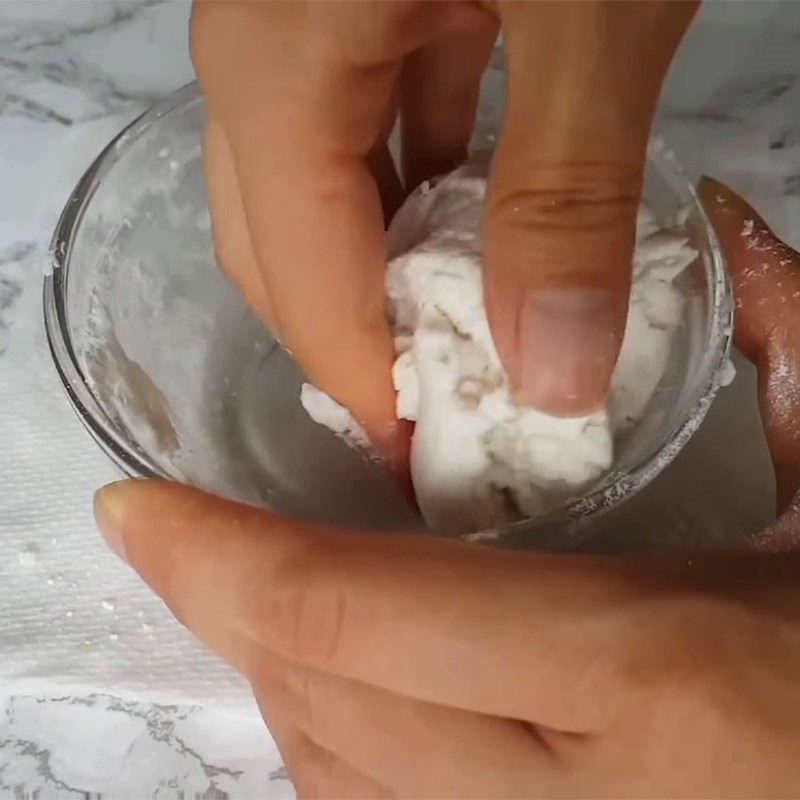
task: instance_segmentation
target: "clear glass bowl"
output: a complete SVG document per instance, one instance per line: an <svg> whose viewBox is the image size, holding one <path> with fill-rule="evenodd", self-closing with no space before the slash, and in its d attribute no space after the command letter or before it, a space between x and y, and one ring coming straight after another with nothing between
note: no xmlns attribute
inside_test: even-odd
<svg viewBox="0 0 800 800"><path fill-rule="evenodd" d="M199 148L205 108L195 85L189 85L132 123L102 152L77 185L65 208L52 240L53 273L45 278L45 323L53 358L73 407L91 435L127 476L175 478L250 503L262 504L296 517L382 529L419 529L420 522L390 485L367 469L361 458L308 418L298 402L302 374L215 265ZM651 147L644 198L655 212L667 218L688 210L688 224L699 258L683 278L687 296L686 317L673 349L673 358L640 424L618 442L615 470L558 514L517 524L486 536L508 545L563 549L590 533L592 520L644 487L673 459L700 424L716 392L728 356L732 327L731 291L719 245L688 180L665 147Z"/></svg>

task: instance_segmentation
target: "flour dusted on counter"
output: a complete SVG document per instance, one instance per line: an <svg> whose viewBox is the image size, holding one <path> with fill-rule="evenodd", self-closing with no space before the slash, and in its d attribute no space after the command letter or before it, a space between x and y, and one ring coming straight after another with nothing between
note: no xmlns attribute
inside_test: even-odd
<svg viewBox="0 0 800 800"><path fill-rule="evenodd" d="M416 422L412 450L412 477L420 509L431 528L454 533L470 532L553 511L602 477L613 465L614 436L639 421L668 364L673 333L683 318L684 300L672 280L697 257L682 229L662 229L645 207L639 213L632 296L625 337L606 409L584 418L561 419L516 404L493 343L484 306L479 238L488 165L476 160L412 194L394 219L389 234L390 261L387 278L397 353L393 376L398 393L398 416ZM346 437L353 418L336 413L321 417L319 400L304 392L303 402L314 418Z"/></svg>

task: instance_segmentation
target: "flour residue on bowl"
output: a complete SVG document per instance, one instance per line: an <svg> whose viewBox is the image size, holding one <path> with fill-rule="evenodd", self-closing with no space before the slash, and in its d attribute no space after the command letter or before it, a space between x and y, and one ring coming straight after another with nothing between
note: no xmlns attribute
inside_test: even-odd
<svg viewBox="0 0 800 800"><path fill-rule="evenodd" d="M121 163L138 174L131 180L136 196L121 198L116 192L108 190L93 226L88 226L73 247L95 247L96 259L93 271L84 276L86 299L75 306L84 309L85 327L75 334L76 350L89 384L112 425L126 436L142 457L175 478L186 479L184 444L193 440L193 454L214 463L214 443L205 433L209 408L195 403L189 388L204 371L209 354L207 343L217 321L219 309L207 305L208 283L198 265L207 260L211 237L205 220L202 188L185 178L197 170L201 153L196 143L184 149L176 166L148 156L152 145L136 159ZM172 245L177 235L183 244L178 251ZM114 174L122 186L128 175Z"/></svg>

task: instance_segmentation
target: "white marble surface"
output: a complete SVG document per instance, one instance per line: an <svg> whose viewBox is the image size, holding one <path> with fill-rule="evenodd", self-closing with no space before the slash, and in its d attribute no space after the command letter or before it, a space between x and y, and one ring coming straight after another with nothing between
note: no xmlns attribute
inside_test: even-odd
<svg viewBox="0 0 800 800"><path fill-rule="evenodd" d="M0 386L3 382L3 356L13 336L29 335L39 324L36 298L41 289L41 265L59 210L74 183L99 149L129 118L193 77L187 54L187 3L152 0L0 0ZM218 710L155 705L144 695L138 703L87 693L44 698L15 696L0 699L0 795L172 797L182 796L289 797L291 790L265 734L253 719ZM789 242L800 244L800 3L753 0L749 2L707 2L674 67L664 99L662 129L693 174L711 173L750 195ZM12 505L0 486L0 515L24 512L24 505ZM96 536L88 523L81 535ZM15 611L3 608L4 621Z"/></svg>
<svg viewBox="0 0 800 800"><path fill-rule="evenodd" d="M41 326L42 267L54 225L70 190L93 158L119 129L151 104L193 78L187 50L188 3L0 0L0 396L40 405L57 397L63 408L63 427L80 448L66 464L56 463L48 486L25 485L25 474L42 476L37 453L11 464L16 442L0 440L0 532L30 527L30 550L0 539L0 590L14 584L21 597L17 603L10 597L0 627L3 691L18 694L0 699L0 796L82 797L90 794L117 797L292 797L292 789L282 771L279 757L259 719L211 704L205 709L169 703L166 696L185 697L185 687L173 671L176 655L192 659L193 646L163 609L136 592L125 569L98 549L92 558L76 565L74 553L85 553L98 537L91 523L91 488L75 474L85 472L104 482L118 477L90 443L74 419L45 360ZM119 666L126 658L152 688L125 692L126 699L100 694L123 675L103 677L103 664ZM30 380L20 380L11 363L19 352L31 353ZM197 653L197 672L227 682L203 654ZM50 505L64 509L61 524L54 524L40 500L43 491ZM60 664L47 630L64 640ZM39 696L19 696L22 685L43 687ZM18 427L35 427L35 409ZM97 594L99 585L107 585L105 605ZM38 668L25 654L41 652ZM60 460L64 452L53 445L51 455ZM89 629L108 631L87 639ZM48 442L40 444L47 459Z"/></svg>

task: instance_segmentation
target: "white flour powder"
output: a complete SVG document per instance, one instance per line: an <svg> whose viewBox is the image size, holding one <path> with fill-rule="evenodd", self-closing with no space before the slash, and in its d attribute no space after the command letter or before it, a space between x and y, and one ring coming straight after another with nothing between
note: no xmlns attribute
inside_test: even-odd
<svg viewBox="0 0 800 800"><path fill-rule="evenodd" d="M430 527L455 533L475 531L553 510L600 478L612 467L614 435L639 421L667 366L673 332L683 319L684 299L672 280L697 257L683 230L661 228L646 207L640 210L634 266L635 274L627 329L606 409L587 417L567 419L556 418L516 404L492 340L484 306L479 237L488 164L473 161L432 185L428 182L411 195L392 223L389 235L390 260L386 285L392 309L397 355L393 375L398 394L398 416L416 422L412 451L412 476L419 505ZM301 401L312 417L349 441L357 425L349 414L331 413L330 397L305 389Z"/></svg>

